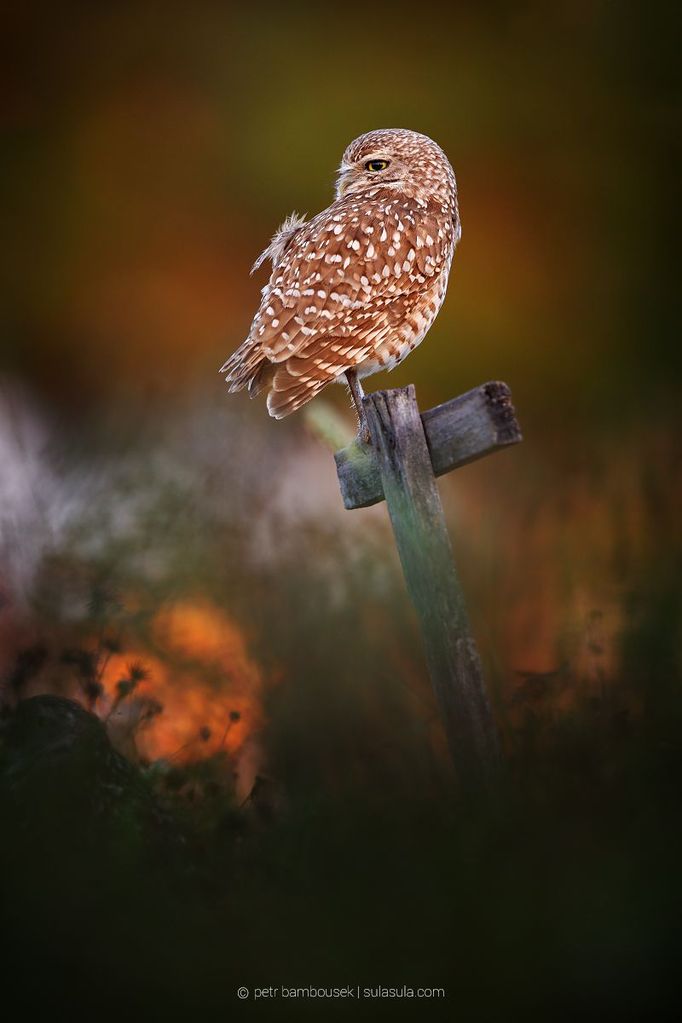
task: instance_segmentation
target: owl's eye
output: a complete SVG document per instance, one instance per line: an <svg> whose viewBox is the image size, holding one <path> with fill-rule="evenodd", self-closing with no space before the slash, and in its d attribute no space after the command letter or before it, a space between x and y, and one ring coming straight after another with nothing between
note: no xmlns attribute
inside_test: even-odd
<svg viewBox="0 0 682 1023"><path fill-rule="evenodd" d="M385 169L389 166L390 160L385 160L376 159L366 162L365 167L366 170L372 172L379 172Z"/></svg>

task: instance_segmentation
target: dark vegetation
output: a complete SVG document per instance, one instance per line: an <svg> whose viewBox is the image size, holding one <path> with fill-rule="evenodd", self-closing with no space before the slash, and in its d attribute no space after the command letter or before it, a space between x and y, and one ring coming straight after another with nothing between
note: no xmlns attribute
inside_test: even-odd
<svg viewBox="0 0 682 1023"><path fill-rule="evenodd" d="M513 702L516 723L505 728L509 770L494 801L472 807L461 802L447 764L427 741L428 718L409 715L365 640L358 640L345 665L334 665L312 644L301 657L298 694L277 686L268 697L270 763L246 800L237 800L225 757L199 758L187 764L133 764L112 749L102 722L88 710L88 684L80 703L50 695L21 700L4 714L0 752L4 934L9 940L7 979L27 1007L35 1002L89 1013L93 1004L171 1019L233 1014L236 986L328 984L444 985L450 1019L661 1019L675 1007L682 851L679 794L682 783L682 717L675 679L677 599L672 589L639 612L624 635L623 676L598 696L587 696L559 716L549 702L557 677L525 674ZM276 1003L261 1010L273 1018L340 1017L357 1007ZM433 1004L366 1003L367 1018L434 1016L444 1010ZM47 651L36 646L20 651L10 681L18 689L42 666ZM68 653L75 672L91 684L97 668L74 649ZM369 659L359 686L343 686L344 673L355 671L354 657ZM344 609L335 626L348 630L357 626L357 611ZM287 631L272 641L282 654Z"/></svg>

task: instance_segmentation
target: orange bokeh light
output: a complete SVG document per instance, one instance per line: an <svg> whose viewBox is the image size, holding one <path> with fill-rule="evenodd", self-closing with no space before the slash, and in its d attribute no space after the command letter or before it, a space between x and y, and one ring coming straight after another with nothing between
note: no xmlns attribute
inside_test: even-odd
<svg viewBox="0 0 682 1023"><path fill-rule="evenodd" d="M184 762L219 753L238 754L247 739L262 727L263 717L261 699L264 681L261 670L249 655L243 636L237 625L223 613L207 603L178 603L155 617L152 633L157 647L153 655L141 648L110 656L102 674L105 696L101 716L105 719L113 741L123 752L153 760L161 758ZM117 684L130 676L130 666L137 662L146 670L146 677L137 683L134 692L116 704ZM159 713L148 713L155 700L164 709Z"/></svg>

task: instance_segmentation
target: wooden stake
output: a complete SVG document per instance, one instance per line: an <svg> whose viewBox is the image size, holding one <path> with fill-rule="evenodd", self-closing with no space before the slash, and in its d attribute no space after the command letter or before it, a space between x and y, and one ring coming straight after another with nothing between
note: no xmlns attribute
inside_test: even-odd
<svg viewBox="0 0 682 1023"><path fill-rule="evenodd" d="M470 793L490 786L500 765L497 734L466 609L435 478L434 461L444 466L443 471L521 438L505 384L486 385L420 417L414 387L376 392L362 399L371 437L371 446L356 444L336 454L337 465L346 507L359 507L385 497L409 593L420 620L430 675L442 715L449 746L463 789ZM431 421L432 451L426 442ZM462 422L468 423L468 432L462 430ZM497 389L487 395L485 388Z"/></svg>

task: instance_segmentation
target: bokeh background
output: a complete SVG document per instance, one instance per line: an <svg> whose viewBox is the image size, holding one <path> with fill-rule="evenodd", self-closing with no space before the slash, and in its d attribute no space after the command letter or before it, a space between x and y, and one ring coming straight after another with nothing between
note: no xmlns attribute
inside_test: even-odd
<svg viewBox="0 0 682 1023"><path fill-rule="evenodd" d="M233 1008L236 983L355 983L443 983L472 1020L482 1004L511 1014L563 1004L635 1013L668 1000L678 886L672 866L680 840L669 805L679 775L680 521L677 180L679 145L679 29L673 5L597 2L307 6L141 3L10 5L3 18L2 163L4 173L0 390L0 668L8 720L19 700L41 692L72 696L99 717L116 747L189 836L165 890L140 893L145 843L122 855L122 839L99 838L83 863L81 806L65 851L63 828L25 834L5 866L17 890L11 917L19 963L39 932L41 964L62 982L69 957L78 957L94 987L107 960L106 984L124 1004L128 996ZM525 442L442 480L444 503L514 782L495 813L461 811L384 509L342 510L329 440L355 431L346 393L327 390L312 412L274 423L261 402L228 395L217 370L246 334L265 278L248 272L276 226L292 209L313 214L330 202L340 153L356 134L384 125L410 127L432 135L446 150L457 173L463 228L446 303L426 343L377 388L414 383L424 409L493 378L511 385ZM119 918L93 929L88 892L131 891L128 868L137 880ZM45 858L68 878L69 913L48 884L37 898L28 879Z"/></svg>

